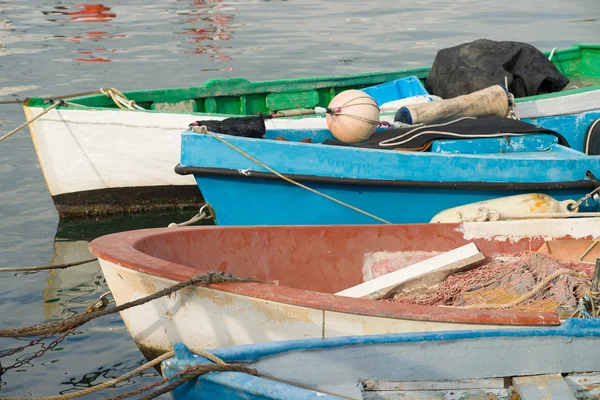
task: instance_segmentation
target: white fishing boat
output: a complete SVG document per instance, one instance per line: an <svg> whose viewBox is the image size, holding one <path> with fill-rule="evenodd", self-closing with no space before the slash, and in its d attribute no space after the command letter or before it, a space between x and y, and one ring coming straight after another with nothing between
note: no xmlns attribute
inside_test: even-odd
<svg viewBox="0 0 600 400"><path fill-rule="evenodd" d="M228 117L303 108L326 107L333 97L343 90L367 87L414 75L422 80L428 76L429 67L391 72L369 73L259 82L251 82L238 78L208 81L197 87L136 91L121 93L113 89L75 98L51 110L52 104L41 99L31 99L23 106L28 121L48 111L29 126L36 152L50 193L61 216L91 215L197 206L203 201L192 177L173 174L173 168L180 158L180 134L195 120L222 119ZM521 118L534 118L553 115L574 114L598 108L600 93L597 70L592 61L600 51L598 45L578 45L553 52L552 62L575 84L560 92L516 99ZM326 125L324 116L298 117L267 120L267 129L324 129ZM382 114L382 121L391 121L392 114Z"/></svg>

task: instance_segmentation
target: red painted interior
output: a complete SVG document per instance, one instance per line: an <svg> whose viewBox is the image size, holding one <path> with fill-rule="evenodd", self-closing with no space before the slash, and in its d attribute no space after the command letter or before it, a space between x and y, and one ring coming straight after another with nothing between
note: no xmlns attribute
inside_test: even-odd
<svg viewBox="0 0 600 400"><path fill-rule="evenodd" d="M426 251L447 251L468 243L458 230L459 224L424 224L416 225L234 227L163 228L119 233L102 237L91 243L92 252L99 257L135 270L176 280L185 280L198 273L213 270L228 271L238 276L255 277L264 280L279 280L280 286L255 283L233 283L213 285L217 289L283 302L350 313L426 320L504 324L559 324L556 314L540 314L505 311L478 311L450 308L407 305L335 296L331 294L362 282L363 257L366 252L419 250ZM507 241L487 241L482 239L473 241L485 255L497 252L511 253L540 248L544 242L540 239L523 239L514 243Z"/></svg>

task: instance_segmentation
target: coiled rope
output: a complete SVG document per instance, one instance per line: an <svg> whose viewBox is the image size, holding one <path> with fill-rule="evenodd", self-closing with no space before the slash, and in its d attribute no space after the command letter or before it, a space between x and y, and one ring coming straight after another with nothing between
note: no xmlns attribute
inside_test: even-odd
<svg viewBox="0 0 600 400"><path fill-rule="evenodd" d="M121 109L128 110L143 110L145 109L136 104L136 102L127 98L122 92L114 88L101 88L100 92L105 95L112 99L115 104Z"/></svg>

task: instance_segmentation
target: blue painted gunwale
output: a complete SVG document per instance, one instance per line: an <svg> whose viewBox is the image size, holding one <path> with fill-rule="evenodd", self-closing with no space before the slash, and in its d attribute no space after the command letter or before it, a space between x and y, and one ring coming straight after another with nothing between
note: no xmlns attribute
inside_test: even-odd
<svg viewBox="0 0 600 400"><path fill-rule="evenodd" d="M247 138L219 135L238 148L285 175L294 175L364 180L363 184L376 181L429 182L520 183L585 182L585 173L588 169L600 177L600 156L589 156L571 149L555 144L548 151L475 154L445 154L380 150ZM182 138L182 153L180 165L236 171L243 176L252 176L252 172L270 172L212 137L193 133L183 133Z"/></svg>
<svg viewBox="0 0 600 400"><path fill-rule="evenodd" d="M527 337L545 337L558 336L578 338L589 337L600 337L600 319L578 319L572 318L564 321L560 326L552 327L509 329L462 330L450 331L414 333L402 333L356 336L348 336L320 339L310 339L270 342L213 349L209 351L226 362L232 363L237 362L241 363L254 361L260 358L291 351L319 349L378 344L389 344L465 340L487 338L508 337L512 338Z"/></svg>
<svg viewBox="0 0 600 400"><path fill-rule="evenodd" d="M227 141L281 173L324 193L394 223L427 223L439 210L510 195L537 192L553 196L559 201L580 198L593 189L593 182L586 177L587 170L600 177L600 156L589 156L556 143L551 135L454 141L446 140L433 143L434 152L422 153L355 148L265 139L252 139L221 135ZM283 181L254 162L211 136L185 132L182 136L181 162L176 171L183 174L193 173L204 197L216 209L218 225L332 224L373 223L373 219ZM583 115L546 118L541 121L549 128L578 121L579 129L571 129L571 134L561 132L569 142L576 140L582 143L587 123L600 116L600 111ZM291 140L312 137L318 142L330 137L329 131L267 130L267 138L283 136ZM581 211L597 211L598 205L593 202L584 204Z"/></svg>
<svg viewBox="0 0 600 400"><path fill-rule="evenodd" d="M290 352L300 352L306 350L323 350L325 356L328 350L342 347L352 351L352 346L391 345L402 343L417 343L430 342L467 341L485 338L516 338L561 336L574 339L581 338L600 338L600 319L568 319L561 326L556 328L472 330L420 333L411 333L340 337L325 339L312 339L263 343L215 349L210 352L229 363L250 363L262 358ZM225 395L229 398L240 398L273 399L282 398L288 399L339 398L335 396L324 395L315 391L237 372L203 374L198 380L186 383L173 392L174 399L210 398L211 395ZM193 365L213 363L203 357L192 354L184 344L179 343L174 346L175 356L162 364L164 376L168 378L188 367Z"/></svg>
<svg viewBox="0 0 600 400"><path fill-rule="evenodd" d="M600 117L600 112L590 112L584 114L541 118L536 121L540 126L559 131L567 140L573 148L566 148L557 144L536 149L506 153L482 152L468 155L475 143L506 143L520 138L444 141L434 144L435 149L454 142L454 154L425 153L369 149L323 145L318 143L331 136L330 131L267 130L266 140L220 135L227 141L284 174L341 178L363 179L367 182L376 180L432 182L568 182L585 180L585 171L590 170L600 176L600 156L588 156L576 150L583 148L583 137L586 129L593 120ZM228 170L269 172L210 136L196 134L191 131L183 132L180 165ZM534 142L544 135L533 135L523 138L523 142ZM315 143L301 143L296 141L310 136ZM284 136L291 141L270 140L278 136ZM498 151L491 147L489 151ZM576 147L571 142L579 143Z"/></svg>

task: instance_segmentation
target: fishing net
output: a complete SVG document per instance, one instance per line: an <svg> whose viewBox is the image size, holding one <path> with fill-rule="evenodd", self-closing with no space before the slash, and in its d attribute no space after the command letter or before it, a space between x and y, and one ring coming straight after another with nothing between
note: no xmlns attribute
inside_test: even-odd
<svg viewBox="0 0 600 400"><path fill-rule="evenodd" d="M541 253L525 252L517 254L492 254L490 261L483 265L465 272L450 275L436 288L410 293L398 293L389 301L412 304L477 308L481 305L503 308L510 303L520 302L508 308L512 310L534 312L556 311L560 306L568 309L576 306L579 299L587 293L594 270L594 265L560 261ZM547 278L558 272L559 276L542 287L539 285ZM524 296L533 292L532 296L521 302Z"/></svg>

